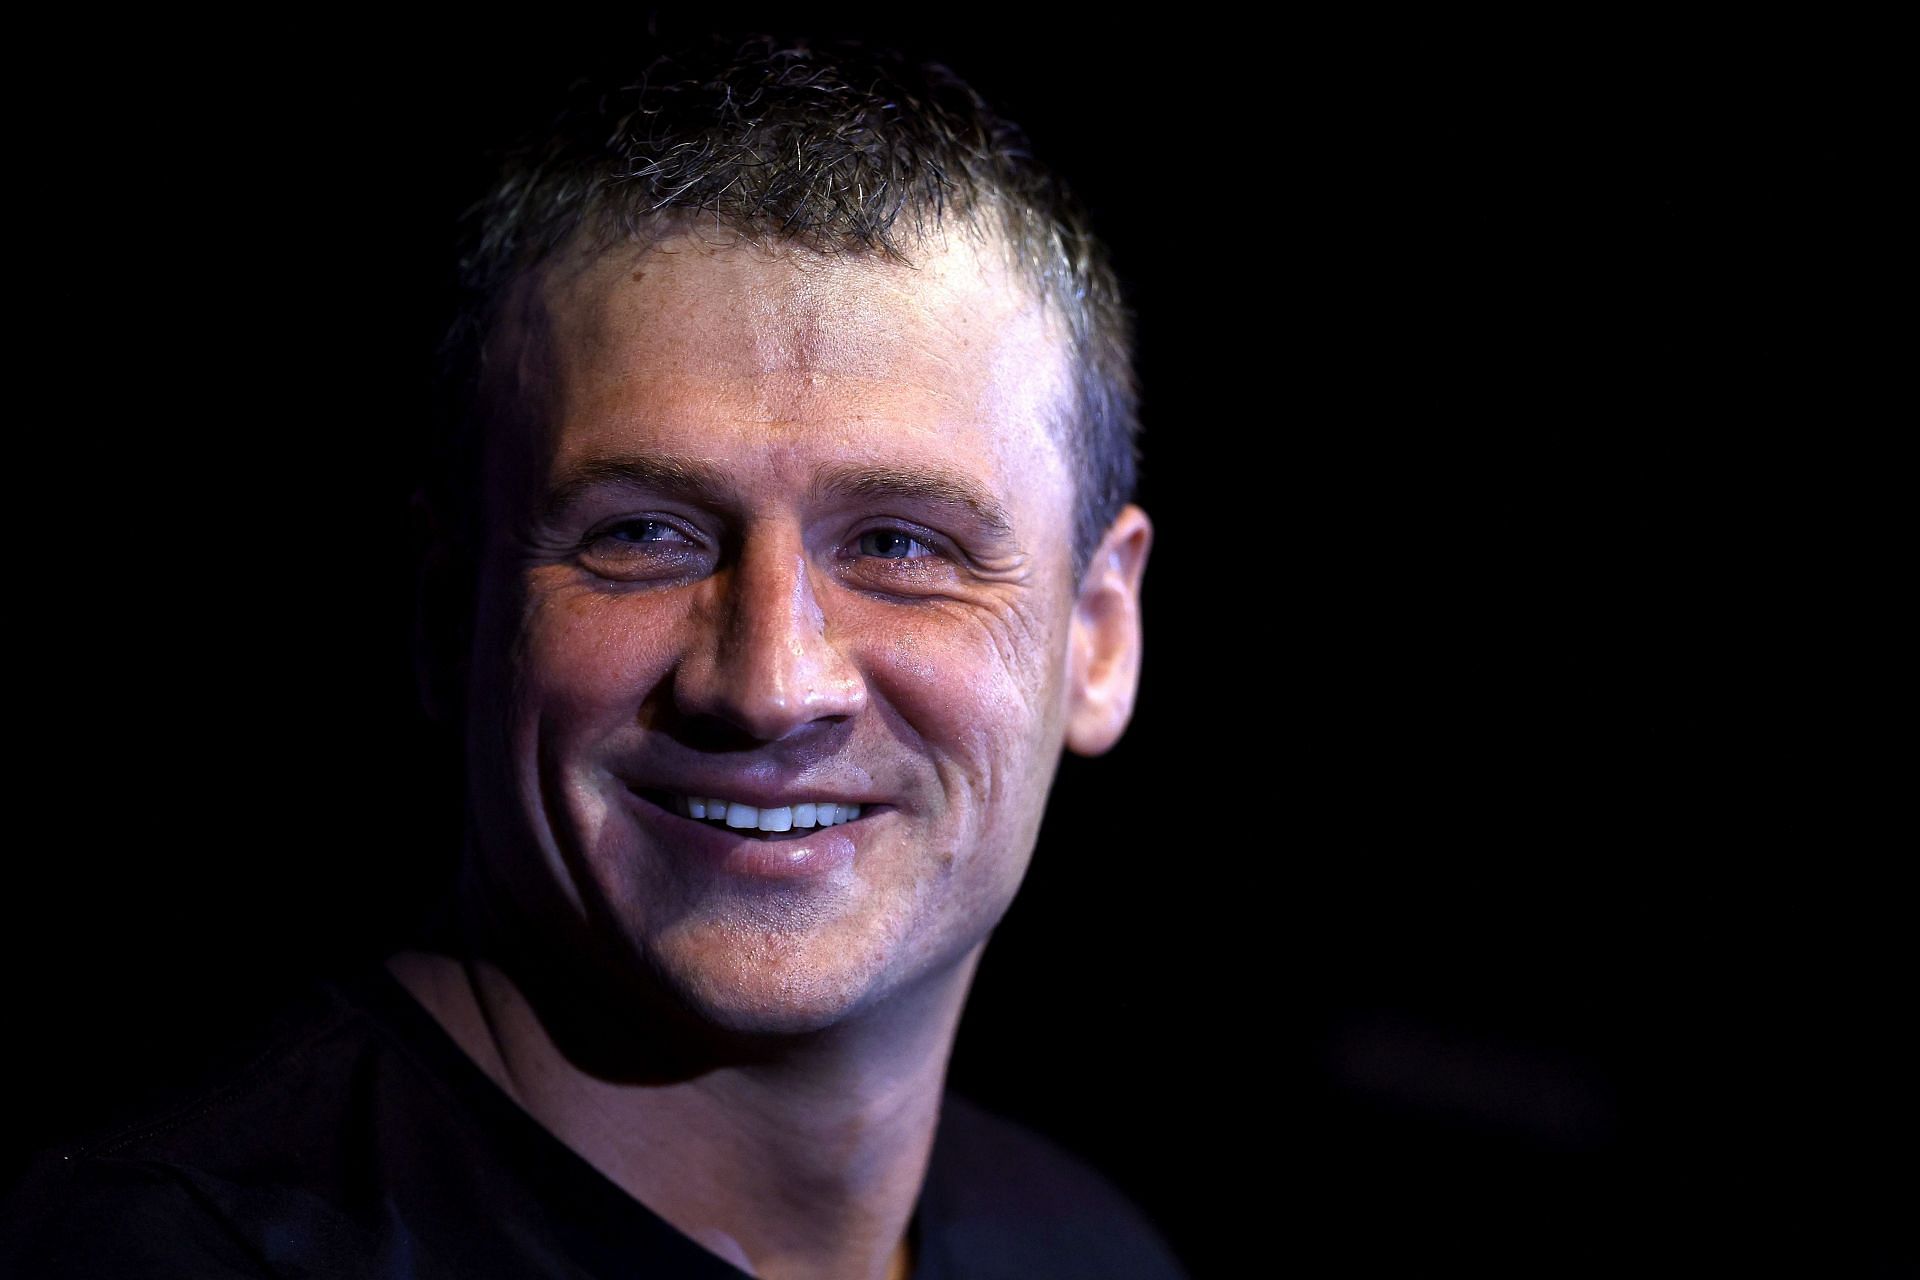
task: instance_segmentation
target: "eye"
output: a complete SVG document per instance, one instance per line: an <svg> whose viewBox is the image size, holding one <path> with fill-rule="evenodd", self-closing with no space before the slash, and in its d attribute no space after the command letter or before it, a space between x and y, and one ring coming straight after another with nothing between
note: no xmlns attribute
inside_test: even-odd
<svg viewBox="0 0 1920 1280"><path fill-rule="evenodd" d="M642 543L678 545L692 545L691 540L676 527L664 521L647 519L627 521L613 526L604 531L601 537L618 543L637 544Z"/></svg>
<svg viewBox="0 0 1920 1280"><path fill-rule="evenodd" d="M707 565L710 559L705 543L694 533L671 520L659 518L629 518L606 524L587 536L579 548L580 561L588 570L605 578L633 582L684 577Z"/></svg>
<svg viewBox="0 0 1920 1280"><path fill-rule="evenodd" d="M924 558L935 554L934 550L924 541L898 529L877 529L862 534L857 543L861 554L882 559L895 560Z"/></svg>

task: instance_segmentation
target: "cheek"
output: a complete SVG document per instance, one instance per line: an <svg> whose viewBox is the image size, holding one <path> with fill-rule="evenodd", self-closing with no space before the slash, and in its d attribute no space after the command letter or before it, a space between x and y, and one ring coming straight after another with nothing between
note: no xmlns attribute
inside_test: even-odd
<svg viewBox="0 0 1920 1280"><path fill-rule="evenodd" d="M1062 720L1057 705L1063 659L1059 634L1012 609L989 612L970 607L956 606L905 613L887 620L869 675L883 697L953 778L982 801L1016 789L1016 783L1030 776L1038 759L1059 736Z"/></svg>
<svg viewBox="0 0 1920 1280"><path fill-rule="evenodd" d="M637 700L671 667L672 637L678 633L678 612L669 595L613 595L568 585L545 586L535 574L524 609L515 683L521 696L523 719L529 714L551 725L556 719L574 725L606 715L631 716Z"/></svg>
<svg viewBox="0 0 1920 1280"><path fill-rule="evenodd" d="M1062 738L1063 717L1055 714L1049 690L1058 687L1057 637L1031 627L1014 627L972 616L930 613L895 619L869 668L885 704L898 715L906 748L930 763L934 781L926 844L913 861L913 878L923 917L948 917L953 928L927 927L918 945L934 951L950 945L972 946L980 928L1000 919L1022 883L1037 837ZM1030 644L1010 643L1016 634L1032 638Z"/></svg>

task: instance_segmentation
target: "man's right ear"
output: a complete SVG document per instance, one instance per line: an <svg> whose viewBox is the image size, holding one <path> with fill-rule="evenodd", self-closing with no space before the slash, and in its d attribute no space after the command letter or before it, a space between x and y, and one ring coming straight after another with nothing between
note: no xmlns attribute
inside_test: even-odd
<svg viewBox="0 0 1920 1280"><path fill-rule="evenodd" d="M452 524L423 487L415 491L410 502L412 546L415 568L412 648L417 692L422 709L430 720L447 728L458 728L462 714L470 640L470 585L465 558L455 545Z"/></svg>

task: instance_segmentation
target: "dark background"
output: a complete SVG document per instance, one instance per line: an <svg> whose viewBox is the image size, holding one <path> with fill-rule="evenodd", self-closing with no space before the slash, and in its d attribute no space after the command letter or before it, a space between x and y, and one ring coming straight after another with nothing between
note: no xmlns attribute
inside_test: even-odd
<svg viewBox="0 0 1920 1280"><path fill-rule="evenodd" d="M1087 1155L1145 1205L1197 1273L1579 1273L1714 1263L1811 1235L1826 1259L1885 1266L1902 1182L1873 1172L1913 1137L1901 910L1882 869L1890 851L1820 790L1839 761L1797 739L1801 615L1782 585L1808 582L1809 486L1775 426L1806 389L1782 371L1774 326L1809 270L1780 211L1821 145L1797 62L1723 31L1386 24L1045 23L1003 7L947 16L775 15L777 27L903 41L966 74L1073 181L1113 250L1138 317L1147 506L1158 528L1146 589L1148 656L1136 725L1110 757L1065 763L1029 882L986 956L953 1067L954 1085ZM15 423L24 776L10 929L16 1110L7 1161L132 1109L190 1071L199 1048L309 974L372 953L409 920L452 853L459 785L412 703L407 503L449 293L453 219L488 176L483 149L648 22L570 17L542 31L402 33L310 16L255 29L155 26L46 47L41 108L20 130L45 179L15 199L40 230L16 250L38 285L19 372L44 392Z"/></svg>

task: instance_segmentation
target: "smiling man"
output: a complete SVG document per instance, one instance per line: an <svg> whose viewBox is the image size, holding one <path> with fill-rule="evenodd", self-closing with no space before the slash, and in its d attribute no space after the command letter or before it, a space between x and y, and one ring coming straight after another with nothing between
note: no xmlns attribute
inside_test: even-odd
<svg viewBox="0 0 1920 1280"><path fill-rule="evenodd" d="M974 958L1020 882L1061 745L1104 751L1126 720L1138 644L1133 599L1148 526L1136 509L1114 522L1079 593L1072 552L1073 475L1055 435L1073 389L1063 329L1009 271L998 248L959 229L906 263L833 259L695 229L548 270L531 304L551 327L551 428L498 455L474 649L478 713L474 901L517 903L508 936L540 939L575 965L576 939L596 938L618 1002L635 981L707 1025L734 1032L849 1036L875 1016L896 1036L907 1012L933 1037L956 1017Z"/></svg>
<svg viewBox="0 0 1920 1280"><path fill-rule="evenodd" d="M1170 1276L1179 1271L1137 1210L1071 1156L944 1093L945 1070L974 970L1027 868L1060 752L1103 753L1128 724L1140 658L1139 594L1151 528L1130 494L1134 421L1127 331L1110 270L1056 183L1032 165L1021 138L948 73L853 49L821 53L756 42L705 64L662 61L634 87L588 91L552 136L518 154L477 220L460 414L422 508L436 532L423 587L429 701L466 724L470 824L461 874L435 931L293 1021L253 1073L177 1126L82 1156L79 1199L150 1225L148 1242L101 1245L115 1265L189 1256L204 1273L694 1275L788 1278Z"/></svg>

